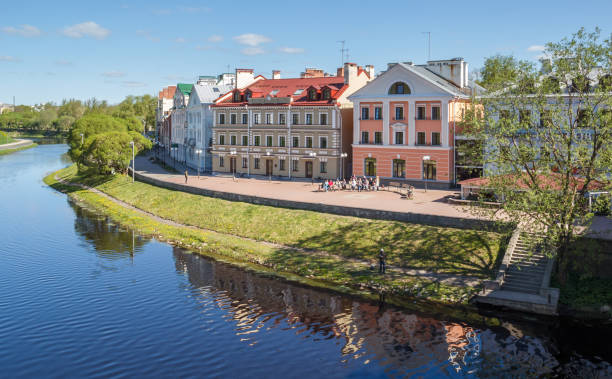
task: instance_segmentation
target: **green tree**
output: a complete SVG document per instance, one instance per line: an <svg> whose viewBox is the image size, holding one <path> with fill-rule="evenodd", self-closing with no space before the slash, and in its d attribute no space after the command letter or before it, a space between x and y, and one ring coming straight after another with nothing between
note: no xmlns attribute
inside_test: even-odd
<svg viewBox="0 0 612 379"><path fill-rule="evenodd" d="M83 153L84 142L92 136L113 131L122 132L127 132L128 128L123 120L105 114L89 113L75 122L70 132L68 139L68 143L70 147L69 154L72 160L78 163L82 163L81 156Z"/></svg>
<svg viewBox="0 0 612 379"><path fill-rule="evenodd" d="M483 68L480 69L478 83L489 91L492 92L505 88L515 83L518 76L522 69L529 67L531 64L525 61L520 61L510 55L502 55L499 54L485 59Z"/></svg>
<svg viewBox="0 0 612 379"><path fill-rule="evenodd" d="M464 130L475 138L486 141L485 165L490 168L490 188L505 199L502 210L514 220L520 220L523 228L544 233L545 248L549 255L557 257L558 277L563 284L567 278L569 248L575 237L576 225L588 225L590 216L586 204L586 194L593 185L610 186L610 168L612 164L612 92L600 83L611 73L612 51L610 40L602 40L598 28L591 34L582 29L575 34L556 43L548 43L544 52L550 58L545 76L529 64L511 65L516 60L503 58L502 63L488 65L486 79L492 83L503 83L508 88L478 99L474 99L473 106L465 115ZM558 88L552 88L550 83L558 83Z"/></svg>
<svg viewBox="0 0 612 379"><path fill-rule="evenodd" d="M124 173L126 172L132 157L132 150L130 142L134 142L134 151L137 154L144 150L150 149L152 145L150 141L140 134L135 132L127 132L113 131L91 136L86 140L83 156L83 163L91 167L95 167L97 171L103 174Z"/></svg>

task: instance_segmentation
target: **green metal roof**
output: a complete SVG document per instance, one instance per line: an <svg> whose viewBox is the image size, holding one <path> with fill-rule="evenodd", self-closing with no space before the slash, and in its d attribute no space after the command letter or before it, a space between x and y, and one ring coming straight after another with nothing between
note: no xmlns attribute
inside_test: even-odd
<svg viewBox="0 0 612 379"><path fill-rule="evenodd" d="M190 95L190 94L192 90L193 84L179 83L178 82L177 87L184 95Z"/></svg>

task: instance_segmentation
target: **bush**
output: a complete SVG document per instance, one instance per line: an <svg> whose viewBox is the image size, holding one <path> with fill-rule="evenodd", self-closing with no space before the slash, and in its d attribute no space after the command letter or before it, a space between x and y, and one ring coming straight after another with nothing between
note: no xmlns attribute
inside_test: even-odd
<svg viewBox="0 0 612 379"><path fill-rule="evenodd" d="M603 194L598 196L593 206L593 213L598 216L610 216L612 213L611 209L612 205L611 200L609 195Z"/></svg>

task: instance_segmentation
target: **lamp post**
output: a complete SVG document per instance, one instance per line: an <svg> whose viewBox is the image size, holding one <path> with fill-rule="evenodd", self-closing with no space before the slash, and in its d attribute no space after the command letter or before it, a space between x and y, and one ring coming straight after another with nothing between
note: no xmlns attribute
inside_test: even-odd
<svg viewBox="0 0 612 379"><path fill-rule="evenodd" d="M269 182L271 182L271 177L272 173L271 171L273 170L270 170L269 177ZM268 156L270 156L270 152L268 152L270 151L266 152L266 156L270 157ZM266 161L266 165L267 167L267 163Z"/></svg>
<svg viewBox="0 0 612 379"><path fill-rule="evenodd" d="M347 157L349 155L346 153L342 153L340 154L341 160L341 178L344 179L345 179L344 174L343 167L343 159Z"/></svg>
<svg viewBox="0 0 612 379"><path fill-rule="evenodd" d="M198 175L198 179L200 179L200 163L201 165L200 155L202 151L201 149L196 149L195 151L198 155L198 169L197 173Z"/></svg>
<svg viewBox="0 0 612 379"><path fill-rule="evenodd" d="M316 158L316 152L312 152L310 153L309 154L309 158L310 156L313 160L312 164L313 163L311 175L311 187L314 183L314 161Z"/></svg>
<svg viewBox="0 0 612 379"><path fill-rule="evenodd" d="M133 184L135 180L135 146L134 141L131 141L130 144L132 148L132 174Z"/></svg>
<svg viewBox="0 0 612 379"><path fill-rule="evenodd" d="M84 141L84 134L82 133L80 133L81 141L81 146L83 145Z"/></svg>
<svg viewBox="0 0 612 379"><path fill-rule="evenodd" d="M427 181L425 167L424 165L426 161L428 161L431 159L430 156L424 156L422 157L423 163L423 178L425 186L425 192L427 192Z"/></svg>
<svg viewBox="0 0 612 379"><path fill-rule="evenodd" d="M230 165L232 165L232 162L235 158L236 154L237 154L235 150L230 151L230 153L232 157L230 160ZM236 163L234 163L232 168L233 180L234 181L235 181L236 165Z"/></svg>

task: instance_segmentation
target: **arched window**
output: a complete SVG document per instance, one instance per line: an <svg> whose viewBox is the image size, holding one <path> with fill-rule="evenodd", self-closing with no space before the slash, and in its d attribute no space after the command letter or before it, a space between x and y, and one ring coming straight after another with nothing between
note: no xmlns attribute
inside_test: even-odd
<svg viewBox="0 0 612 379"><path fill-rule="evenodd" d="M389 94L409 94L411 93L410 88L406 83L402 82L397 82L393 84L389 90Z"/></svg>

